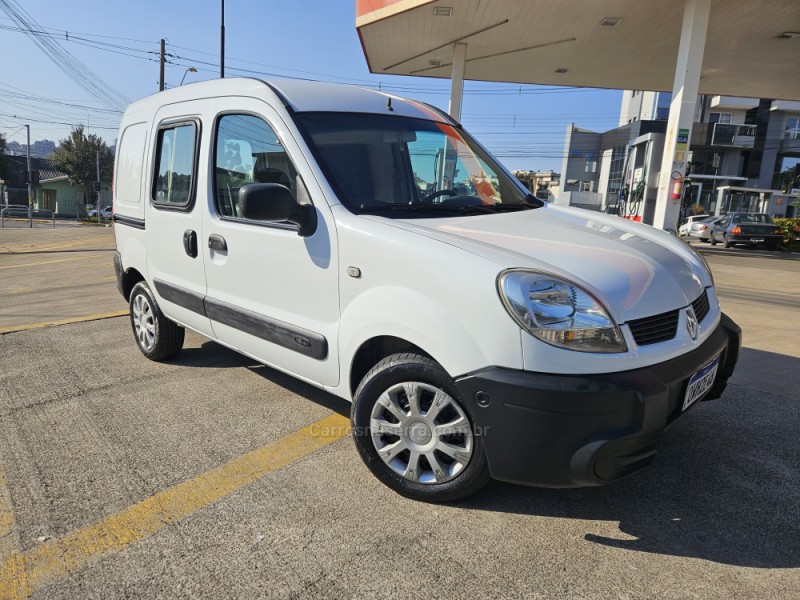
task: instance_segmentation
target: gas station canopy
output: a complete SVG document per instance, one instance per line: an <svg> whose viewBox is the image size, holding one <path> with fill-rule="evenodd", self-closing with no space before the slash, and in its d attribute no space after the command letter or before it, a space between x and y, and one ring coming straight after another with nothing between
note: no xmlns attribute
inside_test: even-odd
<svg viewBox="0 0 800 600"><path fill-rule="evenodd" d="M673 91L685 6L683 1L664 0L356 0L356 24L371 73L451 78L454 44L466 44L464 80L661 91ZM792 100L800 100L800 0L711 0L699 86L700 94Z"/></svg>

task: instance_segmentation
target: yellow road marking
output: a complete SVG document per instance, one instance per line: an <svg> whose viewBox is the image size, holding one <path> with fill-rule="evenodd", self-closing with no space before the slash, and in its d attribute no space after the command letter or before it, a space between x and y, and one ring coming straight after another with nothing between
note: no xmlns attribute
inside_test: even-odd
<svg viewBox="0 0 800 600"><path fill-rule="evenodd" d="M39 287L37 288L20 288L4 292L0 290L0 295L12 295L28 293L36 293L44 291L63 289L79 287L112 281L116 279L116 275L108 277L85 281L81 281L73 283Z"/></svg>
<svg viewBox="0 0 800 600"><path fill-rule="evenodd" d="M93 243L100 243L104 245L108 245L108 240L97 238L84 238L60 244L38 246L34 244L28 244L19 247L28 249L20 250L15 250L11 249L7 246L0 246L0 254L9 254L13 255L30 254L34 254L44 252L51 252L71 248L82 245L90 245ZM101 248L92 248L88 250L97 250Z"/></svg>
<svg viewBox="0 0 800 600"><path fill-rule="evenodd" d="M9 557L0 568L0 599L26 597L36 589L63 576L81 569L100 556L120 551L129 545L147 538L169 525L173 525L198 510L261 478L267 474L288 465L341 438L349 432L348 419L338 414L332 414L277 441L262 447L187 481L162 491L118 513L65 536Z"/></svg>
<svg viewBox="0 0 800 600"><path fill-rule="evenodd" d="M76 317L59 320L41 322L29 324L15 325L3 328L0 328L0 334L6 334L40 328L63 325L111 318L128 315L128 310L115 311L95 314L80 317Z"/></svg>
<svg viewBox="0 0 800 600"><path fill-rule="evenodd" d="M22 264L14 265L0 266L0 269L9 269L27 267L40 265L66 262L84 260L99 257L103 255L96 254L94 255L85 256L77 257L72 257L68 258L34 262Z"/></svg>

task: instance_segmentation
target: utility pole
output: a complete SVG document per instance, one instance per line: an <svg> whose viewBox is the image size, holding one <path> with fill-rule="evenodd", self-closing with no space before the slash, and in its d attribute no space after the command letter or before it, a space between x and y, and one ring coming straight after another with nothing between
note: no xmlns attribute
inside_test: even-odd
<svg viewBox="0 0 800 600"><path fill-rule="evenodd" d="M96 160L97 180L95 186L97 193L97 200L96 213L98 224L101 222L101 217L100 213L101 207L101 199L102 195L101 186L102 186L100 178L100 151L98 150L96 154Z"/></svg>
<svg viewBox="0 0 800 600"><path fill-rule="evenodd" d="M224 67L225 59L224 61L225 51L225 27L224 23L225 11L225 5L224 0L221 0L221 34L220 57L221 62L220 67L220 78L224 78Z"/></svg>
<svg viewBox="0 0 800 600"><path fill-rule="evenodd" d="M164 91L165 87L165 39L160 39L160 74L159 91Z"/></svg>
<svg viewBox="0 0 800 600"><path fill-rule="evenodd" d="M30 149L30 125L25 125L27 133L27 160L28 204L28 214L29 228L32 228L32 175Z"/></svg>

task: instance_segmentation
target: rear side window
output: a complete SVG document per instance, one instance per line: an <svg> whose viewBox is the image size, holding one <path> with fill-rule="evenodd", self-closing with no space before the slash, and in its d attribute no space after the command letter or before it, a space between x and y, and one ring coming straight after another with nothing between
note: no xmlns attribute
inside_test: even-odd
<svg viewBox="0 0 800 600"><path fill-rule="evenodd" d="M159 131L158 136L156 160L157 169L153 186L153 203L165 207L187 208L191 205L194 196L197 141L197 125L194 121L162 127Z"/></svg>
<svg viewBox="0 0 800 600"><path fill-rule="evenodd" d="M245 185L255 183L274 183L283 185L288 188L299 202L307 203L305 189L292 162L277 135L268 123L256 116L244 114L230 114L219 117L217 129L215 152L215 187L217 210L221 217L240 218L238 202L239 190Z"/></svg>
<svg viewBox="0 0 800 600"><path fill-rule="evenodd" d="M140 204L143 180L142 171L148 128L146 123L139 123L127 127L124 131L118 147L114 189L115 193L115 201L124 204Z"/></svg>

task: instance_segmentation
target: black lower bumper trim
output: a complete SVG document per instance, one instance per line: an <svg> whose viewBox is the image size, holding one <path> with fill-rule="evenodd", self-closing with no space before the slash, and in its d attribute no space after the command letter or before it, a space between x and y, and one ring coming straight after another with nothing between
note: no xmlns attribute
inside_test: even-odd
<svg viewBox="0 0 800 600"><path fill-rule="evenodd" d="M610 374L578 376L544 374L493 367L462 378L455 383L471 406L486 450L492 477L505 481L553 487L568 487L597 485L632 474L651 463L663 433L683 412L683 401L688 380L697 371L719 356L720 363L714 385L703 399L708 400L720 397L737 362L741 341L741 331L732 320L723 314L721 324L703 344L691 352L660 364L636 370Z"/></svg>

